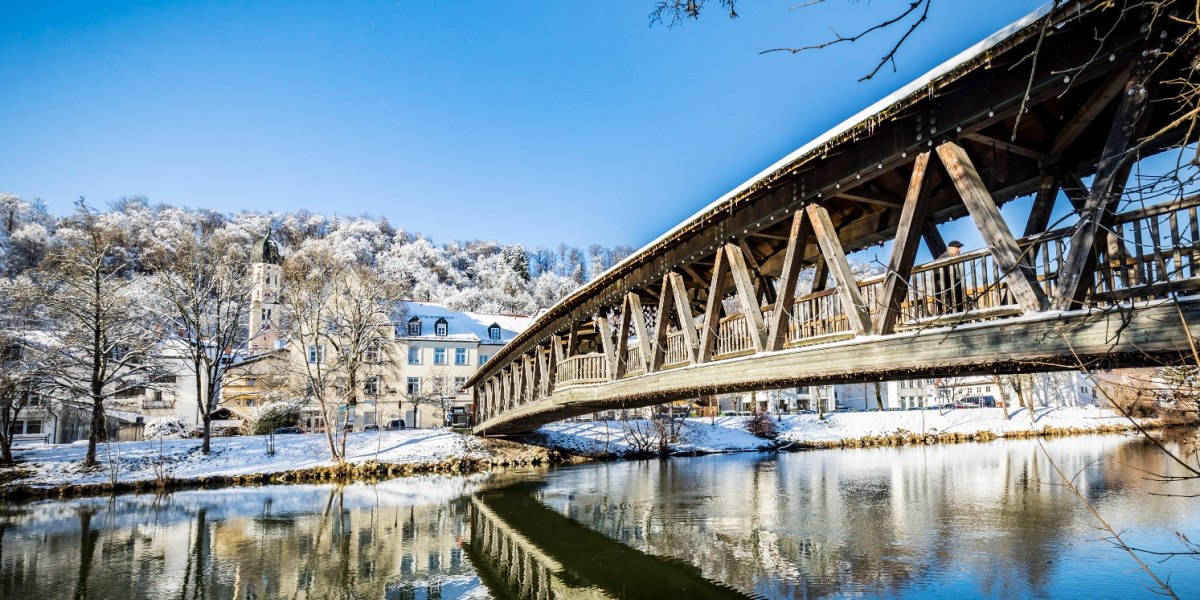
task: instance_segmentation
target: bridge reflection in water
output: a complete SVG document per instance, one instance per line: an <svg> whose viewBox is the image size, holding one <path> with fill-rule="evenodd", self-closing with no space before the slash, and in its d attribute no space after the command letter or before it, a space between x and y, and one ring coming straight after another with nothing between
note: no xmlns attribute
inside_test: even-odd
<svg viewBox="0 0 1200 600"><path fill-rule="evenodd" d="M703 577L699 568L682 561L651 555L622 544L544 506L534 497L541 486L527 484L480 492L470 497L467 513L471 535L464 548L479 577L495 597L546 600L569 598L690 598L703 599L748 598L743 593Z"/></svg>

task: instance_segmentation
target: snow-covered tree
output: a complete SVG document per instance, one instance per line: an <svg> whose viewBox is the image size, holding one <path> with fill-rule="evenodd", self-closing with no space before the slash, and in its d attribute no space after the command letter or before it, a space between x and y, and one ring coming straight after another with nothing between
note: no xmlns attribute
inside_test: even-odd
<svg viewBox="0 0 1200 600"><path fill-rule="evenodd" d="M134 279L133 266L135 262L129 238L112 213L99 214L81 200L72 216L60 223L56 244L36 271L23 297L43 309L47 318L46 336L36 348L39 369L44 370L56 395L63 401L90 404L92 420L84 466L96 465L96 444L104 440L106 432L105 402L125 390L146 386L160 370L156 362L159 338L155 331L156 320L145 309L148 290Z"/></svg>

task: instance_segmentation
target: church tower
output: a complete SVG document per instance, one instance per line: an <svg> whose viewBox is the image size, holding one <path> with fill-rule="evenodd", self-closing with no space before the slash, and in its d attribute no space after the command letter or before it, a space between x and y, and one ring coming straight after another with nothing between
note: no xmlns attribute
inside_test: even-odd
<svg viewBox="0 0 1200 600"><path fill-rule="evenodd" d="M254 243L250 253L250 276L254 283L251 294L251 304L249 318L249 349L253 351L267 351L275 348L278 337L278 298L282 273L282 259L278 247L269 230L266 235Z"/></svg>

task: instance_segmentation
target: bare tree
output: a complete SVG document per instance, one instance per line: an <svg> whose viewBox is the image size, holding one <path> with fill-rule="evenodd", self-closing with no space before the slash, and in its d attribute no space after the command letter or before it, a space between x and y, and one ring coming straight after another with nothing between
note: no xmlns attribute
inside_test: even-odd
<svg viewBox="0 0 1200 600"><path fill-rule="evenodd" d="M247 338L245 319L250 305L253 282L249 276L246 244L228 231L205 232L197 230L187 232L168 246L170 250L154 260L151 266L157 271L151 280L154 289L164 302L162 309L166 321L176 323L168 333L181 348L187 364L195 375L196 399L202 422L202 454L210 453L211 413L218 408L221 382L228 364L224 353L241 345Z"/></svg>
<svg viewBox="0 0 1200 600"><path fill-rule="evenodd" d="M26 320L15 308L12 301L13 285L6 283L0 286L0 328L0 464L12 464L14 460L12 449L14 438L14 425L24 410L38 401L40 379L27 347L29 343L29 333Z"/></svg>
<svg viewBox="0 0 1200 600"><path fill-rule="evenodd" d="M49 324L45 342L37 344L37 361L55 395L65 402L90 401L92 417L84 466L95 466L97 443L106 438L105 401L127 390L145 387L160 370L155 362L159 339L155 332L153 317L143 309L146 291L133 280L128 242L119 226L107 215L99 215L81 199L73 215L63 220L58 233L60 241L34 273L23 297L44 309Z"/></svg>
<svg viewBox="0 0 1200 600"><path fill-rule="evenodd" d="M291 381L298 385L297 394L315 400L323 417L331 455L336 460L343 460L345 451L345 434L354 427L354 415L366 384L382 386L380 378L398 368L397 354L390 335L394 317L390 311L396 304L392 288L372 270L341 259L328 246L316 245L285 259L280 302L283 319L282 329L287 337L303 354L303 360L289 362L294 366Z"/></svg>

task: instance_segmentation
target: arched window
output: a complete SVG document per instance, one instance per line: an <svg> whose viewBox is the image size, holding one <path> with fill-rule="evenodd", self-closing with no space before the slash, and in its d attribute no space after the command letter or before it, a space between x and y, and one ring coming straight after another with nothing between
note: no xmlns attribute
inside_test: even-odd
<svg viewBox="0 0 1200 600"><path fill-rule="evenodd" d="M488 327L488 335L490 340L498 340L501 338L502 330L500 326L496 323L494 323Z"/></svg>
<svg viewBox="0 0 1200 600"><path fill-rule="evenodd" d="M407 322L408 328L408 335L413 336L420 336L422 327L421 324L421 320L417 317L413 317Z"/></svg>
<svg viewBox="0 0 1200 600"><path fill-rule="evenodd" d="M439 318L435 323L435 335L440 336L444 336L448 335L448 321L444 318Z"/></svg>

